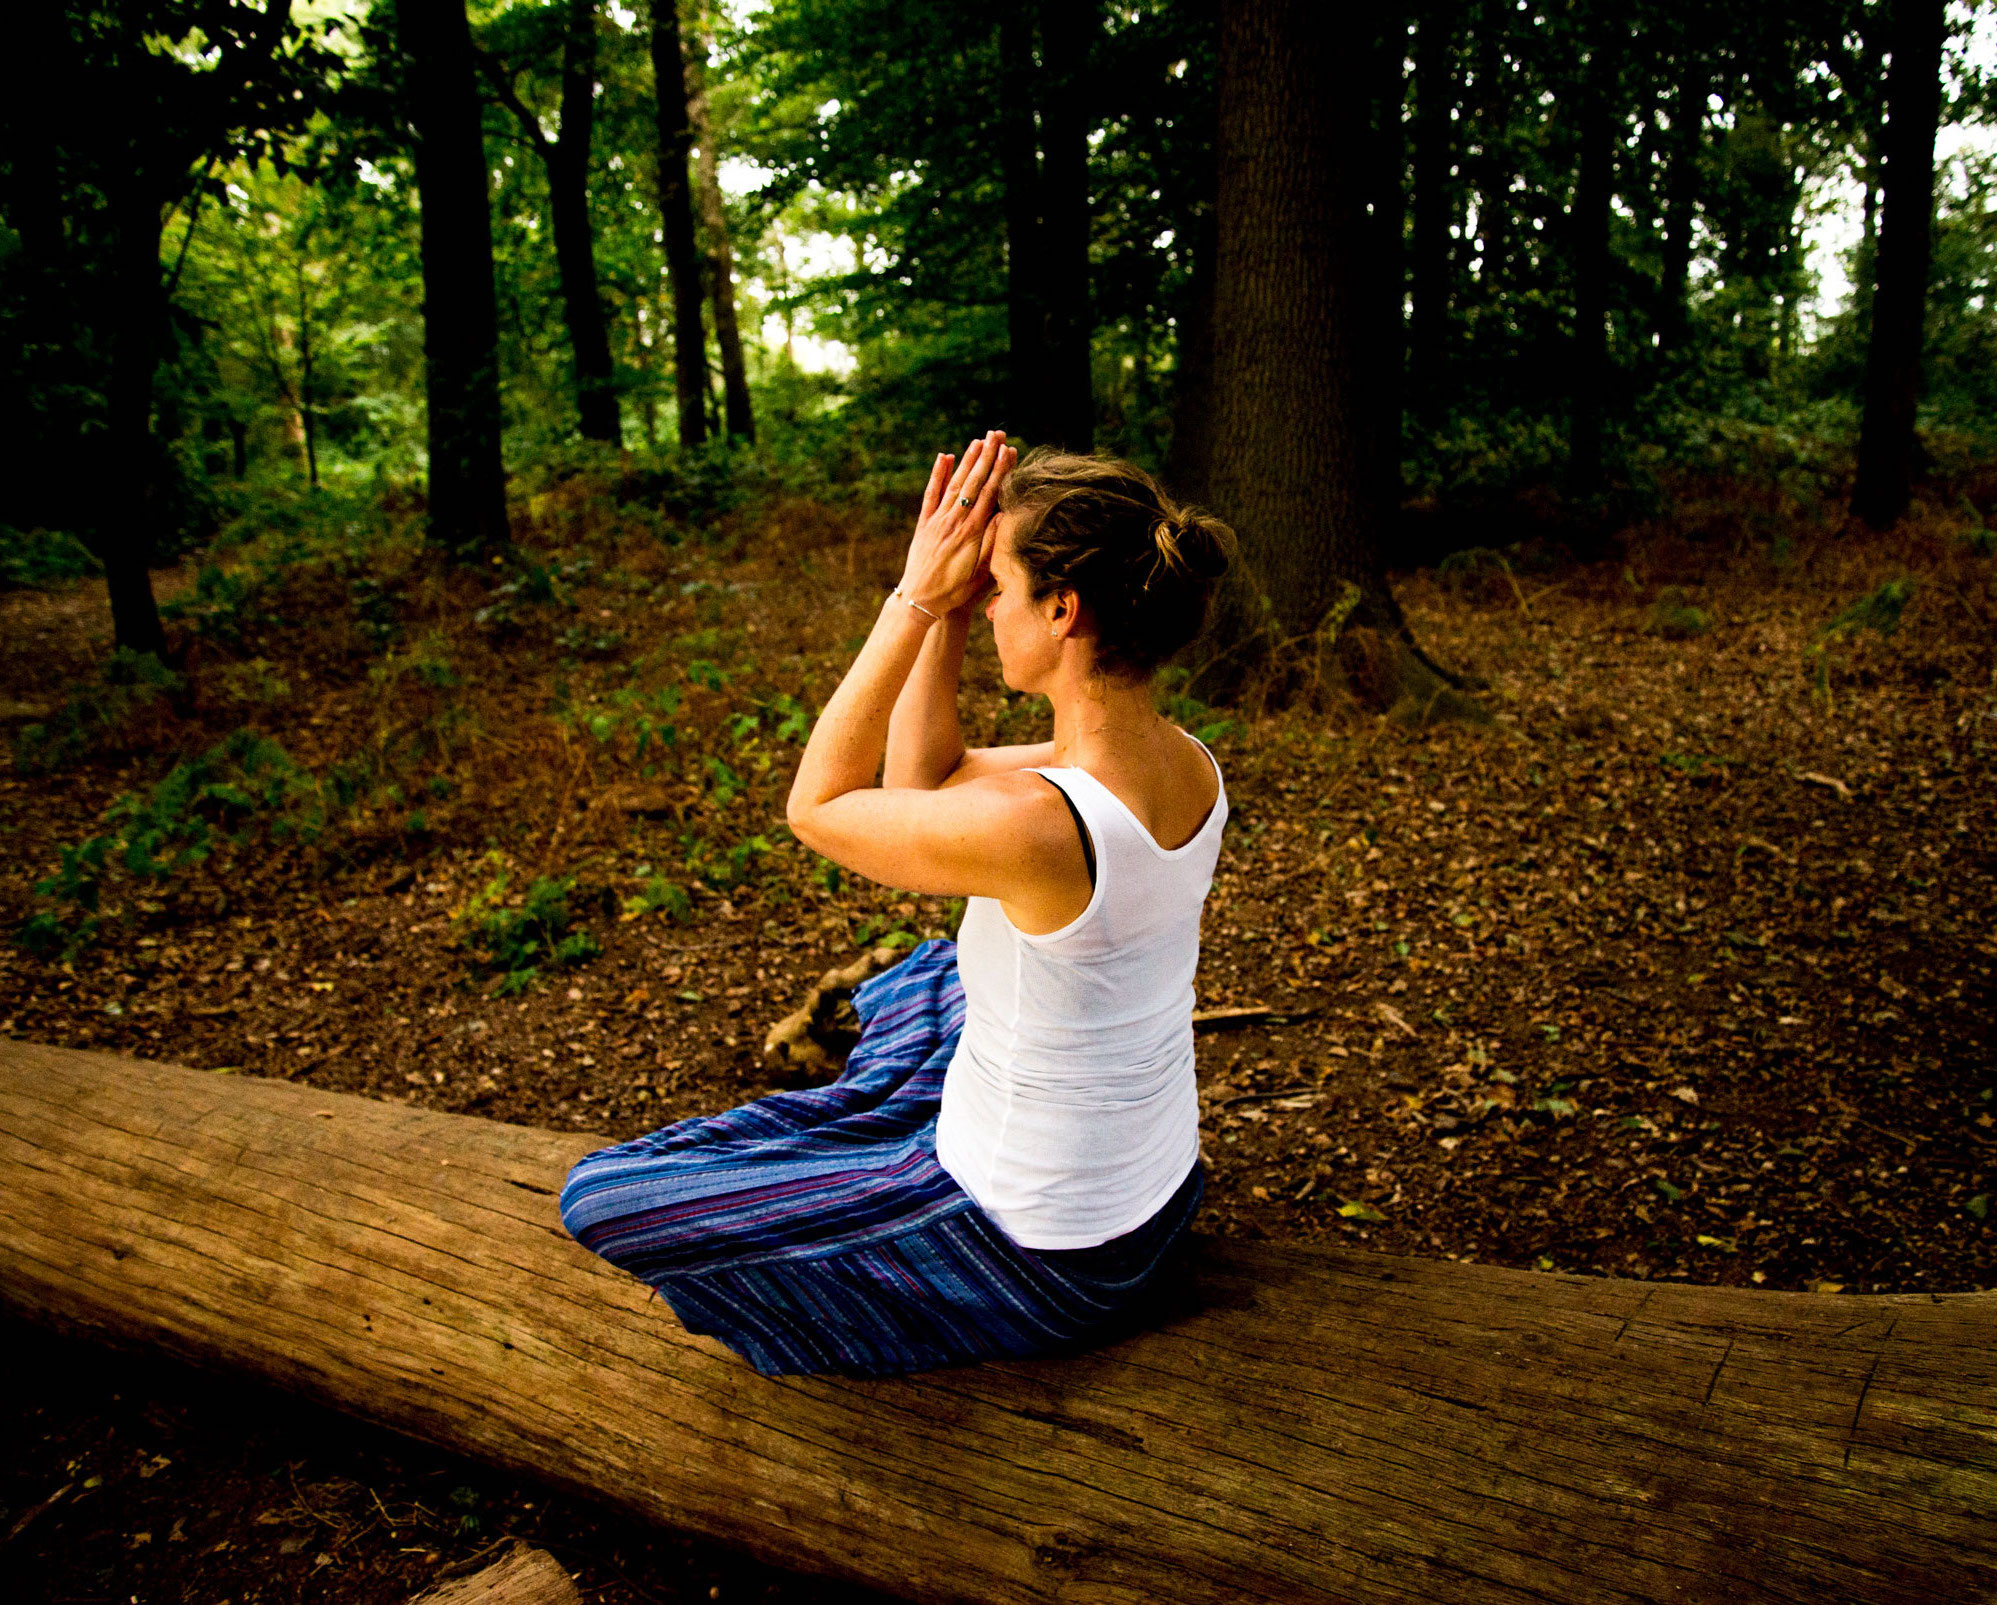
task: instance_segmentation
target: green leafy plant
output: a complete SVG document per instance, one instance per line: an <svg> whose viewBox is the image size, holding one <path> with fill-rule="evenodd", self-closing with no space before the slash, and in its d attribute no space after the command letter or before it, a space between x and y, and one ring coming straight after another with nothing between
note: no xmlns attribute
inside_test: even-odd
<svg viewBox="0 0 1997 1605"><path fill-rule="evenodd" d="M77 538L63 530L35 529L23 531L0 524L0 589L41 587L98 573L99 563Z"/></svg>
<svg viewBox="0 0 1997 1605"><path fill-rule="evenodd" d="M623 899L621 916L627 920L640 918L653 913L664 912L676 921L687 922L692 919L691 903L684 889L655 873L643 881L637 894Z"/></svg>
<svg viewBox="0 0 1997 1605"><path fill-rule="evenodd" d="M517 901L510 895L511 873L496 853L486 860L494 872L453 917L454 937L480 969L497 977L489 991L497 997L523 992L538 977L542 964L565 968L579 965L603 951L601 944L587 929L576 926L568 901L574 890L574 878L536 878Z"/></svg>

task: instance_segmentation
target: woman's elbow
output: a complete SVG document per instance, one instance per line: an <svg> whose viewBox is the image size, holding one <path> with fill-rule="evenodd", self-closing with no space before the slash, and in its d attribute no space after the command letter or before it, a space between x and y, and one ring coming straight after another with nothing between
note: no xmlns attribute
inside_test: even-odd
<svg viewBox="0 0 1997 1605"><path fill-rule="evenodd" d="M808 847L816 847L812 837L811 821L815 806L794 790L786 801L786 822L792 834L799 842Z"/></svg>

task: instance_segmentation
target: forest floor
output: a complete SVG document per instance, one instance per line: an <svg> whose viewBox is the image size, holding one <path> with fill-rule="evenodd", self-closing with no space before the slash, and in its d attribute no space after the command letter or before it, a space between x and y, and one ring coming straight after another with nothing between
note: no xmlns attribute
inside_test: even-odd
<svg viewBox="0 0 1997 1605"><path fill-rule="evenodd" d="M1682 485L1671 517L1634 529L1613 560L1465 560L1397 580L1411 623L1434 656L1486 681L1492 724L1424 726L1343 703L1227 717L1180 697L1166 711L1207 736L1225 770L1231 813L1203 931L1199 1007L1266 1006L1275 1019L1198 1039L1209 1184L1201 1230L1570 1272L1859 1294L1997 1286L1992 790L1997 559L1963 518L1929 517L1878 538L1730 486ZM844 877L789 838L782 807L800 743L900 569L897 522L783 502L682 539L573 482L522 508L531 564L488 574L444 570L396 529L269 541L159 579L182 603L183 685L106 688L104 607L92 586L0 596L0 714L55 710L0 790L0 923L78 931L94 890L99 928L67 956L0 948L0 1033L619 1138L772 1091L759 1044L822 971L872 946L948 934L952 906ZM16 1451L0 1478L1 1546L48 1600L396 1601L507 1531L549 1544L599 1601L859 1598L612 1520L428 1451L157 1364L78 1355L15 1331L16 1372L52 1379L7 1407ZM1003 688L982 626L965 672L965 738L978 746L1045 738L1046 710ZM63 849L101 836L113 845L42 895Z"/></svg>

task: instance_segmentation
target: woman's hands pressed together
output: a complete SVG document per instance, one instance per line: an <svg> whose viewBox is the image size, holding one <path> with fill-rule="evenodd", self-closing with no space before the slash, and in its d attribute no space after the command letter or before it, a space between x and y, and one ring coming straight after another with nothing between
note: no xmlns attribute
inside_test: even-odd
<svg viewBox="0 0 1997 1605"><path fill-rule="evenodd" d="M961 463L950 453L939 454L929 480L899 589L904 597L937 616L974 605L989 585L991 552L997 531L992 516L1003 479L1017 461L1017 450L1006 445L1003 431L992 431L969 445Z"/></svg>

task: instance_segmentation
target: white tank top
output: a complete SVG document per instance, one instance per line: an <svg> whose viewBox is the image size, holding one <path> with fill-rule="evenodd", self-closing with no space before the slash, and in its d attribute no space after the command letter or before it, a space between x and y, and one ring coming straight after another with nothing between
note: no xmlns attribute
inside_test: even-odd
<svg viewBox="0 0 1997 1605"><path fill-rule="evenodd" d="M1080 767L1039 767L1070 797L1094 844L1095 884L1088 907L1069 924L1045 934L1022 933L994 898L969 897L956 942L967 1017L943 1086L936 1136L938 1162L1016 1243L1032 1249L1095 1247L1142 1224L1169 1200L1200 1154L1192 1021L1200 917L1214 872L1228 808L1224 782L1200 831L1178 849L1163 849L1118 796Z"/></svg>

